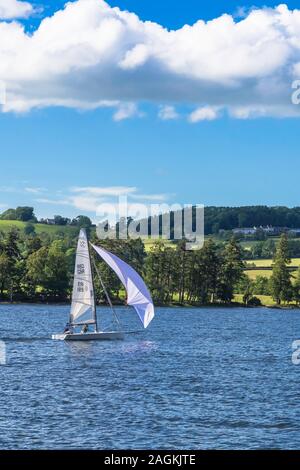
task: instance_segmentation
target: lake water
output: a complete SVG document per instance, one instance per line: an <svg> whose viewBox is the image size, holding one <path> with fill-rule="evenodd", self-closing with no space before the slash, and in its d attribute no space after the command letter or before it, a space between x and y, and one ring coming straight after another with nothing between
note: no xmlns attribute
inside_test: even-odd
<svg viewBox="0 0 300 470"><path fill-rule="evenodd" d="M216 309L160 308L149 329L141 334L129 334L124 341L73 343L50 340L51 334L61 332L67 319L69 307L60 306L20 305L14 306L0 305L0 337L6 344L6 365L0 366L0 449L82 449L159 449L212 449L300 448L300 366L293 365L291 359L293 340L300 338L300 310L284 311L265 309ZM138 327L134 312L120 307L119 314L127 328L134 330ZM106 318L107 309L100 308L100 317Z"/></svg>

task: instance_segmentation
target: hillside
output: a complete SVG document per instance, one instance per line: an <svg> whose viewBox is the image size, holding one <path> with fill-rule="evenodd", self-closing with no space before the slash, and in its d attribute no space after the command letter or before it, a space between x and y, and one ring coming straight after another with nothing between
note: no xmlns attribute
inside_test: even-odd
<svg viewBox="0 0 300 470"><path fill-rule="evenodd" d="M35 228L35 232L38 234L45 233L52 235L59 233L70 234L73 236L77 236L79 229L75 226L61 226L55 225L37 224L33 224ZM15 227L20 230L24 230L24 229L28 222L24 222L15 220L0 220L0 231L5 232L9 230L13 227Z"/></svg>

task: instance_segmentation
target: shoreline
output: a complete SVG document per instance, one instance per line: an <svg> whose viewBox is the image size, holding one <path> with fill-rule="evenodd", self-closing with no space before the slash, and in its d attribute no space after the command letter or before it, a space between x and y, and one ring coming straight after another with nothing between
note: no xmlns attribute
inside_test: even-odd
<svg viewBox="0 0 300 470"><path fill-rule="evenodd" d="M266 305L262 304L257 306L248 305L248 306L243 303L237 302L226 303L192 304L186 303L182 304L174 302L176 303L161 304L157 304L154 306L161 308L172 308L176 309L185 308L192 308L197 309L206 308L219 308L225 309L234 308L255 309L259 308L281 310L295 310L300 309L300 305L290 304L292 305ZM0 306L27 305L32 305L63 306L70 306L70 302L47 302L35 301L31 302L27 301L0 301ZM126 307L125 303L115 303L114 306L117 307ZM97 304L97 307L109 307L105 304Z"/></svg>

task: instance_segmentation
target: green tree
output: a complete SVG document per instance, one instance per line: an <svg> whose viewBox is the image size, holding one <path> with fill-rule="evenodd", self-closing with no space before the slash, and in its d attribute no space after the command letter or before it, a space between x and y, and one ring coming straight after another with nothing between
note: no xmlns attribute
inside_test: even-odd
<svg viewBox="0 0 300 470"><path fill-rule="evenodd" d="M220 269L221 265L220 260L220 255L218 247L211 238L207 242L205 242L200 254L202 261L203 271L204 277L206 281L206 286L207 296L210 297L209 301L214 302L217 293L219 281Z"/></svg>
<svg viewBox="0 0 300 470"><path fill-rule="evenodd" d="M9 209L8 209L1 214L0 219L5 220L17 220L16 211L16 210L11 208Z"/></svg>
<svg viewBox="0 0 300 470"><path fill-rule="evenodd" d="M186 250L186 240L182 240L178 243L177 248L176 259L177 269L176 269L178 281L177 282L177 289L179 296L179 302L184 303L187 284L189 278L188 273L191 268L191 263L193 263L193 260L191 256L191 252Z"/></svg>
<svg viewBox="0 0 300 470"><path fill-rule="evenodd" d="M4 244L3 246L4 250L10 258L14 259L14 260L19 258L20 256L20 231L15 228L11 228L7 233L4 238Z"/></svg>
<svg viewBox="0 0 300 470"><path fill-rule="evenodd" d="M27 223L24 228L24 234L28 236L31 235L35 234L35 228L34 224L30 223Z"/></svg>
<svg viewBox="0 0 300 470"><path fill-rule="evenodd" d="M24 222L31 221L36 222L37 220L34 214L34 208L32 207L25 206L23 207L17 207L15 212L16 214L16 219L22 221L26 221Z"/></svg>
<svg viewBox="0 0 300 470"><path fill-rule="evenodd" d="M31 237L26 237L24 245L25 251L24 256L26 257L31 254L39 250L42 246L42 241L40 237L38 236L29 236Z"/></svg>
<svg viewBox="0 0 300 470"><path fill-rule="evenodd" d="M253 294L256 295L270 295L270 283L268 278L264 276L257 276L254 282L253 283Z"/></svg>
<svg viewBox="0 0 300 470"><path fill-rule="evenodd" d="M291 300L293 296L293 290L290 277L290 274L287 266L291 261L289 253L288 238L286 234L283 234L280 238L276 251L273 262L273 268L272 275L270 279L270 284L271 294L273 298L279 306L283 302L287 302Z"/></svg>
<svg viewBox="0 0 300 470"><path fill-rule="evenodd" d="M166 252L164 243L159 240L154 243L149 252L146 261L146 280L148 284L149 288L152 293L154 300L159 303L163 303L166 295L166 289L167 287L165 282L169 259L167 252Z"/></svg>
<svg viewBox="0 0 300 470"><path fill-rule="evenodd" d="M5 298L4 297L4 291L10 287L10 279L11 275L12 265L10 258L8 257L6 253L2 252L0 255L0 291L1 299Z"/></svg>
<svg viewBox="0 0 300 470"><path fill-rule="evenodd" d="M89 217L82 215L80 215L71 221L72 225L75 225L79 227L80 228L90 228L92 225L91 219Z"/></svg>
<svg viewBox="0 0 300 470"><path fill-rule="evenodd" d="M225 246L223 253L221 270L220 271L219 296L222 301L230 302L233 298L234 293L234 289L236 285L239 281L243 275L244 266L242 249L235 239L231 237L231 239Z"/></svg>
<svg viewBox="0 0 300 470"><path fill-rule="evenodd" d="M68 266L68 262L66 256L63 242L59 240L54 240L49 248L47 256L46 264L44 268L46 277L46 281L45 286L47 290L51 293L51 295L59 299L64 299L67 297L69 284Z"/></svg>
<svg viewBox="0 0 300 470"><path fill-rule="evenodd" d="M187 258L186 269L187 281L186 285L187 291L187 299L190 301L196 301L202 303L214 302L218 289L220 266L220 261L219 250L216 244L210 239L205 242L202 249L193 251L187 253Z"/></svg>
<svg viewBox="0 0 300 470"><path fill-rule="evenodd" d="M300 302L300 266L297 271L296 277L294 285L294 299L298 305Z"/></svg>
<svg viewBox="0 0 300 470"><path fill-rule="evenodd" d="M68 261L64 249L63 242L59 240L54 240L49 248L44 246L37 251L28 256L27 263L26 262L27 271L26 278L32 293L35 293L38 287L42 287L44 294L54 299L63 300L67 297L70 284L69 279Z"/></svg>
<svg viewBox="0 0 300 470"><path fill-rule="evenodd" d="M26 275L27 281L30 287L31 287L30 291L34 294L38 286L44 287L47 283L47 279L45 271L45 267L47 262L48 254L48 248L44 246L39 249L28 256L26 263Z"/></svg>
<svg viewBox="0 0 300 470"><path fill-rule="evenodd" d="M21 257L20 246L20 238L19 231L13 227L12 229L8 231L2 239L0 245L0 252L2 256L2 273L1 294L3 297L4 287L8 291L9 297L12 302L13 299L13 295L16 287L20 285L20 279L21 275L20 266L19 262Z"/></svg>
<svg viewBox="0 0 300 470"><path fill-rule="evenodd" d="M243 303L247 306L249 302L253 295L254 284L252 280L245 274L243 274L239 280L235 287L235 292L239 294L243 294Z"/></svg>
<svg viewBox="0 0 300 470"><path fill-rule="evenodd" d="M54 217L54 221L55 225L64 226L70 224L71 220L69 218L63 217L59 215L55 215Z"/></svg>

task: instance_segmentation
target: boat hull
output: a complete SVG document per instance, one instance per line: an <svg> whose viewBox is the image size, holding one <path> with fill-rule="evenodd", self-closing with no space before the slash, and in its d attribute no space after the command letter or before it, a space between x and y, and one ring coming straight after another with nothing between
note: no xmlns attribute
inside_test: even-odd
<svg viewBox="0 0 300 470"><path fill-rule="evenodd" d="M105 332L83 333L74 333L58 334L52 335L52 339L56 340L75 341L81 341L104 340L120 340L124 339L124 334L121 332L113 331L111 332Z"/></svg>

